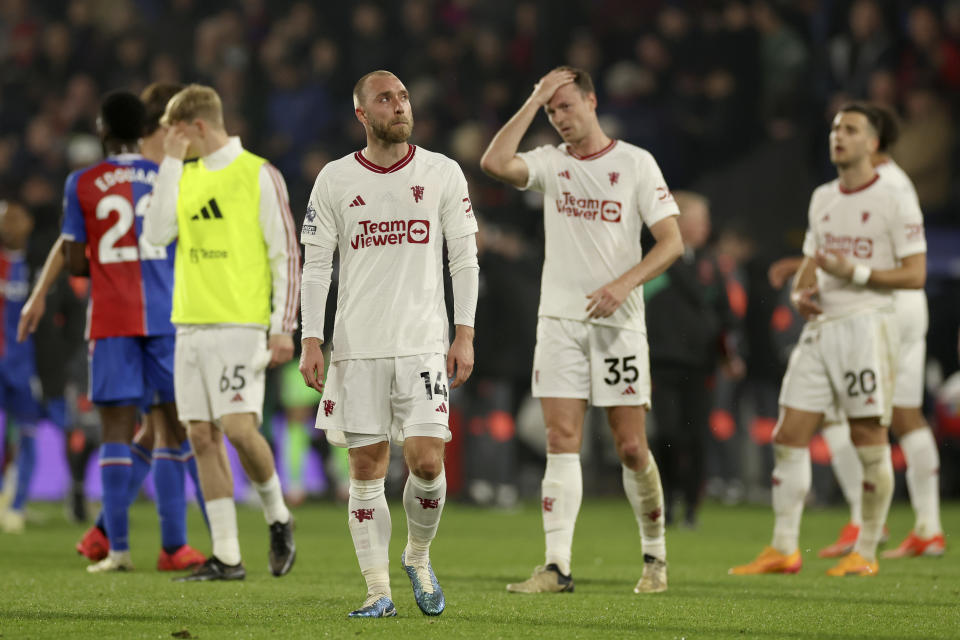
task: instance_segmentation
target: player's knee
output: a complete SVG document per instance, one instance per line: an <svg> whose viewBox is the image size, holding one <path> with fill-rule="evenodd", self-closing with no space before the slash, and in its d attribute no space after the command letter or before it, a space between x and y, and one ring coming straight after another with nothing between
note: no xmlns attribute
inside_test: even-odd
<svg viewBox="0 0 960 640"><path fill-rule="evenodd" d="M562 424L547 425L547 451L551 453L574 453L579 450L577 437L572 427Z"/></svg>
<svg viewBox="0 0 960 640"><path fill-rule="evenodd" d="M443 470L443 462L438 456L432 455L423 455L413 462L410 471L419 478L429 481L433 480L439 476Z"/></svg>
<svg viewBox="0 0 960 640"><path fill-rule="evenodd" d="M216 450L216 439L209 430L196 429L192 429L189 434L189 438L194 454L198 457L202 457Z"/></svg>
<svg viewBox="0 0 960 640"><path fill-rule="evenodd" d="M630 469L638 470L646 466L648 458L648 450L639 439L632 439L627 441L620 443L618 447L618 452L621 462Z"/></svg>

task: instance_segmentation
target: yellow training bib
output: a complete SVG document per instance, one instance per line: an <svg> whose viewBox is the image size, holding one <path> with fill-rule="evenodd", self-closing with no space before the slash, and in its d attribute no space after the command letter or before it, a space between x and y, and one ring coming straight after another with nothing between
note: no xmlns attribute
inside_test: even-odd
<svg viewBox="0 0 960 640"><path fill-rule="evenodd" d="M177 216L179 237L176 253L172 321L181 324L209 324L220 323L269 325L271 308L271 275L267 251L259 221L260 186L258 173L266 160L244 150L229 166L217 171L207 170L202 160L186 163L179 185Z"/></svg>

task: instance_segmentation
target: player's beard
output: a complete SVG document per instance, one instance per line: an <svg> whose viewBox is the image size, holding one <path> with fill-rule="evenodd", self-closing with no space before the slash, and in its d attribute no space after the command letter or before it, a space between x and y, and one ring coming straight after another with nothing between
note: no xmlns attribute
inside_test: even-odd
<svg viewBox="0 0 960 640"><path fill-rule="evenodd" d="M402 126L393 126L398 121L394 119L388 122L371 119L369 120L372 132L377 139L390 143L399 143L406 142L412 134L414 122L412 114L406 119L406 123Z"/></svg>

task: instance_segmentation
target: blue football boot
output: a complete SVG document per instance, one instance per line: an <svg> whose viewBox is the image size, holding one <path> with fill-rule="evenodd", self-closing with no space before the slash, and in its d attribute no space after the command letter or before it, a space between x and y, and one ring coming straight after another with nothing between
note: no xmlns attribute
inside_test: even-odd
<svg viewBox="0 0 960 640"><path fill-rule="evenodd" d="M362 607L349 613L347 617L356 618L376 618L393 617L397 615L396 609L390 597L380 594L375 594L368 597Z"/></svg>
<svg viewBox="0 0 960 640"><path fill-rule="evenodd" d="M416 601L419 607L424 614L432 616L439 616L445 608L445 600L444 595L430 563L419 566L408 565L405 561L405 550L401 556L401 565L410 579Z"/></svg>

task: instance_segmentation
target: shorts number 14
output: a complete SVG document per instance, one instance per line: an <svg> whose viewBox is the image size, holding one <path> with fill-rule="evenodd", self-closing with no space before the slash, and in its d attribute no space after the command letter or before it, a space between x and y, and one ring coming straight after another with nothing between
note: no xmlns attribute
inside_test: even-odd
<svg viewBox="0 0 960 640"><path fill-rule="evenodd" d="M431 380L431 375L429 371L424 371L419 374L424 383L427 399L433 399L434 395L441 396L448 401L448 391L444 377L441 372L437 372L435 382Z"/></svg>

